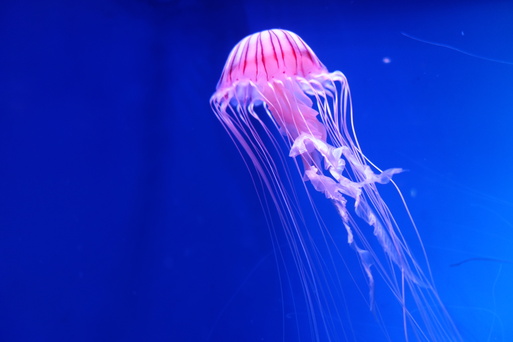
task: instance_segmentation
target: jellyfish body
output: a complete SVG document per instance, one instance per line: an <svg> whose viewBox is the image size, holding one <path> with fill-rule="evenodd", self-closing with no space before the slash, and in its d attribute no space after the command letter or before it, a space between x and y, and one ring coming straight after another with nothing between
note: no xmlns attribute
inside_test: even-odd
<svg viewBox="0 0 513 342"><path fill-rule="evenodd" d="M229 56L211 102L211 107L244 156L248 158L257 172L260 182L267 189L284 227L288 229L287 235L296 241L292 249L302 251L308 260L304 233L298 228L300 219L294 194L289 194L290 172L282 158L277 161L270 149L281 150L283 158L293 158L308 191L312 188L321 193L334 204L347 234L347 242L356 252L367 280L370 310L374 310L375 275L379 275L395 297L401 309L405 340L432 341L459 341L460 337L438 296L431 279L429 268L424 270L412 253L388 207L379 194L376 184L390 183L393 175L403 171L397 168L382 171L369 161L363 153L355 136L349 86L345 76L339 71L330 73L307 44L298 36L290 31L274 29L256 33L245 38L234 47ZM304 287L315 286L315 273L311 270L311 276L305 276ZM316 291L305 288L307 297L316 296ZM321 329L322 322L313 322L314 329ZM373 247L376 241L381 249L380 253ZM417 230L412 220L411 230ZM305 268L299 264L300 272Z"/></svg>

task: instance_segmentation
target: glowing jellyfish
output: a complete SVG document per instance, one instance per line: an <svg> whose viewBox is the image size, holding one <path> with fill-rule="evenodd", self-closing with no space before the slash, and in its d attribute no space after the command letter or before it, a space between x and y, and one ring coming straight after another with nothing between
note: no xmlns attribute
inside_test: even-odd
<svg viewBox="0 0 513 342"><path fill-rule="evenodd" d="M370 310L375 310L375 281L380 277L380 284L386 284L398 306L404 341L457 341L462 340L439 298L433 285L425 256L422 251L422 262L414 257L396 221L377 190L377 183L383 184L391 182L391 177L402 170L397 168L381 171L363 154L355 134L349 87L345 76L339 71L329 72L306 43L298 36L290 31L275 29L256 33L245 38L234 47L229 56L211 102L211 107L238 147L244 150L243 156L252 163L259 177L256 181L267 189L296 256L296 266L301 274L306 300L312 308L311 321L313 339L320 338L322 329L332 330L326 322L328 314L322 313L322 305L330 298L319 291L322 274L316 274L313 266L308 264L315 251L309 250L309 235L300 229L303 207L298 204L287 156L295 161L293 168L300 172L307 193L313 188L333 203L342 221L340 227L328 227L329 230L345 228L348 243L356 253L368 283L368 301ZM318 212L312 194L308 193L314 212ZM416 228L412 220L411 229L416 233Z"/></svg>

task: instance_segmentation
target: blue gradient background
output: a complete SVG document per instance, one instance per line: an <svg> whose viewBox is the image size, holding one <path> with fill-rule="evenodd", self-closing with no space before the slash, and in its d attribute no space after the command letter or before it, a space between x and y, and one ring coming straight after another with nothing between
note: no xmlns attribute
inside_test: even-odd
<svg viewBox="0 0 513 342"><path fill-rule="evenodd" d="M466 341L513 341L513 43L513 2L505 1L370 2L366 1L147 1L2 1L0 5L0 341L299 341L294 331L283 330L283 322L292 317L305 324L286 304L269 232L247 170L232 143L212 113L208 103L230 49L244 36L265 29L279 27L296 32L307 42L330 70L342 70L350 82L360 143L370 159L383 168L402 167L410 171L396 176L424 239L438 290ZM439 44L446 44L483 58L407 38L400 32ZM354 312L353 321L366 320L365 308ZM480 258L455 267L449 266L469 258ZM372 337L357 337L354 341L373 341Z"/></svg>

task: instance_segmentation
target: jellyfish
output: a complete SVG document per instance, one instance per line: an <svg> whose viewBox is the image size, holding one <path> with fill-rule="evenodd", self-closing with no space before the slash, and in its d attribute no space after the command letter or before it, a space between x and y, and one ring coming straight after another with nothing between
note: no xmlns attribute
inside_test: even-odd
<svg viewBox="0 0 513 342"><path fill-rule="evenodd" d="M355 130L349 85L344 74L339 71L329 72L309 46L295 33L281 29L271 29L247 36L236 45L229 55L210 103L213 111L228 133L251 170L257 175L253 182L266 190L271 201L262 200L264 207L274 207L289 240L304 287L303 293L313 312L310 317L314 341L325 335L322 340L340 340L318 332L323 329L331 330L326 322L328 314L322 313L322 306L330 297L320 293L319 282L326 277L316 271L312 261L312 244L307 243L311 236L301 228L305 207L297 201L297 192L304 189L314 214L319 215L318 206L331 202L340 219L335 225L326 223L319 217L319 224L328 226L327 230L344 229L348 245L356 254L363 277L366 281L368 310L376 311L376 283L384 284L399 308L401 337L406 341L460 341L461 337L436 291L419 234L401 193L392 177L404 170L397 168L382 170L370 161L362 151ZM395 188L406 210L410 229L421 247L420 257L414 255L402 230L378 191L378 184L388 184ZM398 340L385 333L383 340ZM313 192L319 192L322 196L313 196Z"/></svg>

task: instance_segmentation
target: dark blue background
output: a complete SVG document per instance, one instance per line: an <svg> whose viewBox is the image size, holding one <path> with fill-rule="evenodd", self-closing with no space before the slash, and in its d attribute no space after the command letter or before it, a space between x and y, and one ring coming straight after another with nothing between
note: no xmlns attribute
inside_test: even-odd
<svg viewBox="0 0 513 342"><path fill-rule="evenodd" d="M513 3L506 1L379 2L353 1L148 1L3 1L0 5L0 341L281 341L283 321L291 317L279 309L284 298L270 237L254 188L240 156L207 104L229 51L243 36L276 26L296 32L307 42L330 70L341 70L348 77L353 96L357 131L365 153L380 167L403 167L410 171L395 177L405 194L425 242L440 295L467 341L513 341L513 100ZM460 51L408 38L400 32L438 44L447 44ZM454 267L449 266L467 258L493 258L476 260ZM285 341L296 340L293 334L285 332Z"/></svg>

